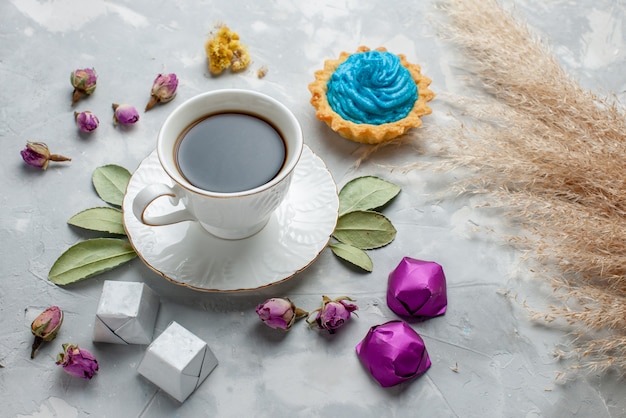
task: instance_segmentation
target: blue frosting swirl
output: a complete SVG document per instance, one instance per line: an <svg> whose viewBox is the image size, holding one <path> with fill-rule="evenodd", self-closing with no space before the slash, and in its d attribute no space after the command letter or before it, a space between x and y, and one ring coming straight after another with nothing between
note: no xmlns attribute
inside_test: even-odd
<svg viewBox="0 0 626 418"><path fill-rule="evenodd" d="M413 107L418 95L417 85L412 78L410 73L401 63L400 59L392 53L373 50L352 55L335 70L327 84L327 98L331 108L343 118L358 124L366 123L376 125L393 122L406 117Z"/></svg>

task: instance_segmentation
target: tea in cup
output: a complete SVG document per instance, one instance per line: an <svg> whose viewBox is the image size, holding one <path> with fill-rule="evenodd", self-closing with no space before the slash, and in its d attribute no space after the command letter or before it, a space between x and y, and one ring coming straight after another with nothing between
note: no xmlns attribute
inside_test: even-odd
<svg viewBox="0 0 626 418"><path fill-rule="evenodd" d="M250 90L226 89L203 93L182 103L168 116L160 130L157 140L157 152L160 164L174 185L156 183L148 185L138 193L133 202L133 211L138 220L149 226L166 225L184 221L197 221L211 234L224 239L242 239L257 233L266 225L272 214L287 195L293 173L302 152L303 138L301 126L291 111L278 101L264 94ZM181 203L183 207L163 214L148 214L147 210L153 201L167 195L173 207Z"/></svg>

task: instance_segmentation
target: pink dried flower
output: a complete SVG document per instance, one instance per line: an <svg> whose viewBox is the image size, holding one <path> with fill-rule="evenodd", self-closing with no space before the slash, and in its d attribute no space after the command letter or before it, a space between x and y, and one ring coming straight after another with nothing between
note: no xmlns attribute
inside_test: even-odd
<svg viewBox="0 0 626 418"><path fill-rule="evenodd" d="M75 120L78 127L82 132L91 132L95 130L99 125L99 119L94 114L89 111L84 111L82 112L74 112Z"/></svg>
<svg viewBox="0 0 626 418"><path fill-rule="evenodd" d="M178 79L175 73L169 74L159 74L155 79L151 91L151 98L146 106L145 111L148 111L158 103L165 103L170 101L175 97L178 84Z"/></svg>
<svg viewBox="0 0 626 418"><path fill-rule="evenodd" d="M31 352L31 359L34 358L35 352L42 342L46 341L47 342L52 341L57 335L63 321L63 311L57 306L51 306L38 315L31 324L31 331L35 338Z"/></svg>
<svg viewBox="0 0 626 418"><path fill-rule="evenodd" d="M268 326L275 329L289 330L296 320L308 315L308 312L296 307L294 303L289 298L271 298L256 307L256 312L260 319Z"/></svg>
<svg viewBox="0 0 626 418"><path fill-rule="evenodd" d="M126 104L117 104L113 103L112 107L114 111L114 122L124 125L128 125L136 123L139 119L139 115L136 109L132 105Z"/></svg>
<svg viewBox="0 0 626 418"><path fill-rule="evenodd" d="M328 297L324 295L323 298L322 306L311 313L317 312L317 315L313 321L307 320L311 326L314 324L320 329L328 330L332 334L340 327L346 323L350 318L352 313L359 308L355 305L345 301L354 301L350 297L344 296L332 300Z"/></svg>
<svg viewBox="0 0 626 418"><path fill-rule="evenodd" d="M80 378L91 379L99 369L98 362L91 352L76 345L72 344L62 344L64 352L57 355L56 365L61 365L66 373Z"/></svg>
<svg viewBox="0 0 626 418"><path fill-rule="evenodd" d="M81 99L83 95L88 95L92 94L95 90L97 85L97 76L94 69L84 68L86 69L78 69L72 72L70 77L71 83L74 88L72 99L72 106Z"/></svg>
<svg viewBox="0 0 626 418"><path fill-rule="evenodd" d="M71 158L56 154L51 154L47 145L41 142L27 142L26 148L20 151L22 158L28 165L46 170L50 161L71 161Z"/></svg>

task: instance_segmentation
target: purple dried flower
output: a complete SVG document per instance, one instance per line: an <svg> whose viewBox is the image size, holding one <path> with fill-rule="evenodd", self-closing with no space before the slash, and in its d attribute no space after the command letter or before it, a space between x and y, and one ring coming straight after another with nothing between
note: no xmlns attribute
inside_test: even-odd
<svg viewBox="0 0 626 418"><path fill-rule="evenodd" d="M271 298L256 307L256 312L260 319L268 326L275 329L289 330L296 320L308 315L308 312L296 307L294 303L289 298Z"/></svg>
<svg viewBox="0 0 626 418"><path fill-rule="evenodd" d="M98 362L91 352L76 345L72 344L62 344L64 352L57 355L56 365L61 365L66 373L80 378L91 379L99 369Z"/></svg>
<svg viewBox="0 0 626 418"><path fill-rule="evenodd" d="M56 154L51 154L47 145L41 142L27 142L26 148L20 151L22 158L28 165L46 170L50 161L69 161L72 159Z"/></svg>
<svg viewBox="0 0 626 418"><path fill-rule="evenodd" d="M148 111L158 103L165 103L170 101L175 97L178 84L178 79L175 73L169 74L159 74L155 79L151 91L151 98L146 106L145 111Z"/></svg>
<svg viewBox="0 0 626 418"><path fill-rule="evenodd" d="M99 119L94 114L89 111L84 111L82 112L74 112L75 120L78 127L82 132L91 132L95 130L99 125Z"/></svg>
<svg viewBox="0 0 626 418"><path fill-rule="evenodd" d="M38 315L31 324L31 331L35 338L31 352L31 359L34 358L35 352L42 342L46 341L47 342L52 341L57 335L63 321L63 311L57 306L51 306Z"/></svg>
<svg viewBox="0 0 626 418"><path fill-rule="evenodd" d="M114 111L114 122L124 125L128 125L136 123L139 119L139 115L136 109L132 105L126 104L117 104L113 103L112 107Z"/></svg>
<svg viewBox="0 0 626 418"><path fill-rule="evenodd" d="M308 321L310 325L316 324L319 329L327 330L332 334L340 327L346 323L350 318L352 313L359 308L355 305L345 301L354 301L350 297L344 296L332 300L328 297L324 295L323 298L322 306L311 313L317 312L317 315L313 321Z"/></svg>
<svg viewBox="0 0 626 418"><path fill-rule="evenodd" d="M86 69L78 69L72 72L70 77L71 83L74 88L72 99L72 106L81 99L83 95L88 95L92 94L95 90L97 85L97 76L94 69L84 68Z"/></svg>

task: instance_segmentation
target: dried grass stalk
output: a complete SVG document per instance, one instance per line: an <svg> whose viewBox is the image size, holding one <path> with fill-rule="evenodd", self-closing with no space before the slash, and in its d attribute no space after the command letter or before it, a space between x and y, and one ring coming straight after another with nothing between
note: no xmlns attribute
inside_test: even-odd
<svg viewBox="0 0 626 418"><path fill-rule="evenodd" d="M448 0L441 6L447 19L443 34L464 52L463 66L482 91L487 91L492 99L468 100L460 102L462 124L440 134L440 138L449 144L446 154L455 167L469 167L476 175L465 186L480 185L472 190L481 192L485 189L537 238L531 250L537 261L558 266L555 275L546 278L551 281L560 306L551 307L550 312L535 314L548 322L560 320L573 328L573 345L558 354L578 360L576 367L596 371L614 368L626 373L626 170L626 126L624 110L608 99L599 97L583 89L567 75L546 46L532 33L494 0Z"/></svg>

